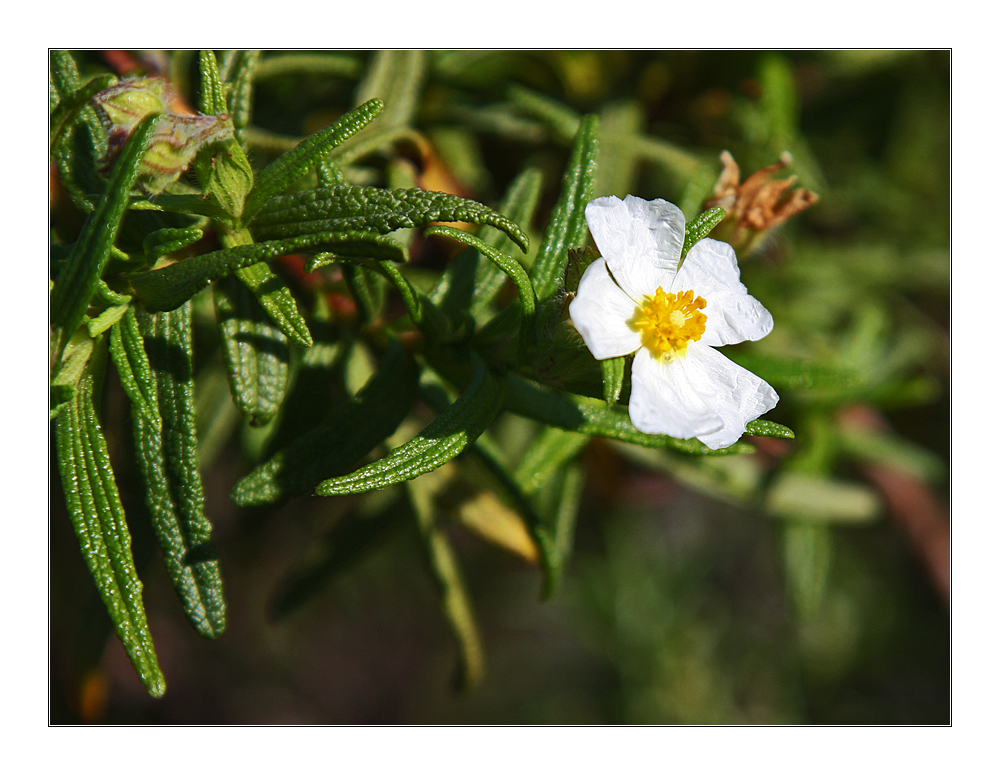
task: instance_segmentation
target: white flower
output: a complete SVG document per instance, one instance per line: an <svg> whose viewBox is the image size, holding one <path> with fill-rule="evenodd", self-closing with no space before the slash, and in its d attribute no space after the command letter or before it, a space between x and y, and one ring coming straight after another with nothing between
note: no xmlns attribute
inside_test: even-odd
<svg viewBox="0 0 1000 775"><path fill-rule="evenodd" d="M713 450L734 444L745 431L747 423L773 408L779 400L776 392L764 381L712 348L765 337L773 328L773 317L741 284L735 253L729 244L704 238L691 249L678 270L685 233L685 219L678 207L663 200L648 201L628 195L624 201L612 196L592 200L586 207L586 220L602 257L587 267L569 311L572 321L595 358L600 360L634 353L629 415L637 430L681 438L697 438Z"/></svg>

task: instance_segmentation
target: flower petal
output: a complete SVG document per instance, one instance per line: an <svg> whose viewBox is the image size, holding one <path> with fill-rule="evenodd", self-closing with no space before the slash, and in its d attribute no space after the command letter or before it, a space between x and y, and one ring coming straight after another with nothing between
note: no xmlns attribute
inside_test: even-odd
<svg viewBox="0 0 1000 775"><path fill-rule="evenodd" d="M713 347L747 341L755 341L767 335L773 329L773 317L759 301L747 293L747 288L739 281L740 274L734 250L729 244L711 239L702 239L689 251L673 283L673 292L691 289L708 302L704 312L707 318L705 331L699 342Z"/></svg>
<svg viewBox="0 0 1000 775"><path fill-rule="evenodd" d="M630 354L641 346L641 335L629 327L627 322L634 314L636 305L616 283L609 273L604 259L598 259L589 265L581 278L576 296L569 306L569 313L574 325L581 335L594 357L600 360Z"/></svg>
<svg viewBox="0 0 1000 775"><path fill-rule="evenodd" d="M684 240L685 224L684 216L677 206L660 199L649 201L628 195L624 201L612 196L594 199L587 204L585 213L588 225L598 248L616 281L634 300L640 301L644 295L652 295L658 287L666 287L676 272Z"/></svg>
<svg viewBox="0 0 1000 775"><path fill-rule="evenodd" d="M722 419L724 427L705 434L697 434L697 438L712 449L719 449L735 443L745 431L747 423L772 409L778 402L778 396L771 386L762 379L731 361L715 349L698 342L689 345L686 356L678 360L682 365L683 372L692 388Z"/></svg>
<svg viewBox="0 0 1000 775"><path fill-rule="evenodd" d="M663 434L685 439L702 436L722 431L725 426L723 418L716 413L700 392L699 387L692 382L685 365L686 357L666 361L653 358L647 349L642 348L635 355L632 368L632 386L629 407L630 418L637 429L646 433ZM688 346L689 355L693 346Z"/></svg>

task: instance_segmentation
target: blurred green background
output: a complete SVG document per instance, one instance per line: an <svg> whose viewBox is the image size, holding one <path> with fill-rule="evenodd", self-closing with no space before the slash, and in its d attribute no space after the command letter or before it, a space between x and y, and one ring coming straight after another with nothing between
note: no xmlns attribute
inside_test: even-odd
<svg viewBox="0 0 1000 775"><path fill-rule="evenodd" d="M740 256L744 283L773 313L777 326L751 357L795 357L817 363L816 378L773 381L783 401L768 417L796 430L796 443L763 439L753 457L686 459L642 455L596 438L584 450L585 489L570 566L556 599L540 602L538 570L461 531L453 535L481 627L488 673L480 689L454 692L456 653L410 527L388 533L376 548L332 575L317 595L284 618L270 614L276 593L295 571L323 553L324 541L352 501L303 497L268 515L247 515L228 503L228 491L248 469L245 438L233 433L204 464L206 495L230 602L230 629L219 642L202 641L188 628L154 550L125 440L127 406L117 384L106 389L105 424L144 579L150 623L169 688L164 699L152 700L135 677L85 570L54 479L51 538L51 719L52 723L615 724L942 724L950 722L948 571L949 415L950 53L946 51L455 51L414 57L425 74L412 124L418 139L381 159L382 167L409 158L429 189L445 186L493 206L524 166L537 165L547 176L539 229L554 202L576 118L594 111L602 120L597 193L678 201L690 218L713 192L723 150L730 150L745 177L791 151L799 185L817 193L820 201ZM354 104L359 79L376 55L366 52L323 52L329 64L323 72L274 68L257 84L252 145L257 166L298 136L317 130ZM148 71L162 68L185 88L195 56L132 52ZM83 70L121 70L118 54L80 53ZM517 439L517 421L506 421L497 435ZM415 259L434 267L433 245ZM376 168L354 172L381 182Z"/></svg>

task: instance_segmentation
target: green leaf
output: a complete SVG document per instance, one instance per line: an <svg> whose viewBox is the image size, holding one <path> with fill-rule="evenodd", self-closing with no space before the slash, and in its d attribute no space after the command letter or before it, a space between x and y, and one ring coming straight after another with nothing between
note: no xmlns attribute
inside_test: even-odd
<svg viewBox="0 0 1000 775"><path fill-rule="evenodd" d="M507 388L506 409L546 424L577 431L584 434L602 436L646 447L672 449L692 455L726 455L752 452L754 447L744 441L719 450L712 450L696 439L683 440L660 434L647 434L636 429L629 419L627 408L615 405L610 407L601 400L565 393L557 393L509 373L506 378Z"/></svg>
<svg viewBox="0 0 1000 775"><path fill-rule="evenodd" d="M289 354L288 340L273 322L249 289L235 277L231 276L213 283L213 291L216 314L228 379L234 402L253 427L264 425L276 415L284 398L288 380Z"/></svg>
<svg viewBox="0 0 1000 775"><path fill-rule="evenodd" d="M137 574L131 550L131 540L111 466L106 443L93 404L93 377L88 375L79 383L74 397L55 418L55 429L57 456L67 507L85 562L136 672L152 696L161 697L167 687L155 653L142 599L142 585Z"/></svg>
<svg viewBox="0 0 1000 775"><path fill-rule="evenodd" d="M460 661L459 687L463 689L473 688L481 682L484 672L483 650L470 599L464 583L459 565L447 533L438 522L434 500L437 484L431 476L406 482L408 492L432 575L437 585L441 600L442 610L458 645Z"/></svg>
<svg viewBox="0 0 1000 775"><path fill-rule="evenodd" d="M436 221L487 224L503 231L526 253L529 239L516 223L482 204L446 193L416 189L384 189L356 186L337 186L330 188L322 188L276 197L261 211L251 226L252 233L260 240L292 238L310 233L368 231L387 234L398 229L425 226Z"/></svg>
<svg viewBox="0 0 1000 775"><path fill-rule="evenodd" d="M420 93L426 68L427 52L416 49L379 50L372 56L365 75L358 87L356 100L359 105L376 98L380 99L386 106L379 123L381 128L410 125L419 107Z"/></svg>
<svg viewBox="0 0 1000 775"><path fill-rule="evenodd" d="M145 351L134 308L130 306L125 314L111 330L109 341L109 350L123 388L132 403L133 410L141 413L149 424L155 425L160 422L156 389L156 382Z"/></svg>
<svg viewBox="0 0 1000 775"><path fill-rule="evenodd" d="M879 516L882 506L878 495L869 487L859 483L836 479L829 476L804 473L796 471L782 471L773 480L764 499L764 509L770 515L802 523L828 523L861 524L870 522Z"/></svg>
<svg viewBox="0 0 1000 775"><path fill-rule="evenodd" d="M226 628L226 609L219 563L210 539L212 527L205 514L204 492L198 465L195 422L190 303L173 311L138 315L139 326L145 338L145 348L155 375L159 414L163 424L149 422L142 412L132 412L137 458L146 489L146 501L168 573L181 600L186 616L199 633L208 638L218 638Z"/></svg>
<svg viewBox="0 0 1000 775"><path fill-rule="evenodd" d="M222 82L214 52L210 50L203 50L198 53L201 79L201 91L199 99L199 108L201 113L207 115L216 115L226 113L228 109L226 97L226 89Z"/></svg>
<svg viewBox="0 0 1000 775"><path fill-rule="evenodd" d="M308 432L291 443L238 482L230 497L239 506L253 506L279 503L308 491L325 479L344 472L393 433L410 410L416 398L419 369L412 357L399 344L392 344L379 369L351 401L334 412Z"/></svg>
<svg viewBox="0 0 1000 775"><path fill-rule="evenodd" d="M131 135L114 166L107 190L94 211L88 216L82 231L58 277L51 297L52 325L62 329L60 351L82 321L109 257L129 201L129 194L138 179L142 157L155 129L157 117L153 116L142 121Z"/></svg>
<svg viewBox="0 0 1000 775"><path fill-rule="evenodd" d="M514 480L527 496L538 492L549 479L562 467L576 456L589 440L589 436L555 427L547 426L539 433L522 456L513 475Z"/></svg>
<svg viewBox="0 0 1000 775"><path fill-rule="evenodd" d="M781 538L785 575L795 609L800 616L811 617L817 613L826 594L833 557L833 537L829 525L789 521L782 525Z"/></svg>
<svg viewBox="0 0 1000 775"><path fill-rule="evenodd" d="M96 339L105 331L116 323L129 308L128 299L125 303L107 308L96 317L92 318L88 318L85 326L89 336Z"/></svg>
<svg viewBox="0 0 1000 775"><path fill-rule="evenodd" d="M436 235L448 237L469 246L473 247L488 259L514 282L521 305L522 313L525 319L529 319L535 313L535 294L529 278L522 266L513 258L498 250L472 234L449 226L432 226L425 231L425 235Z"/></svg>
<svg viewBox="0 0 1000 775"><path fill-rule="evenodd" d="M620 396L624 379L626 358L622 357L610 358L600 361L603 383L603 397L608 406L616 404Z"/></svg>
<svg viewBox="0 0 1000 775"><path fill-rule="evenodd" d="M475 374L464 394L443 413L406 444L394 449L384 458L365 466L351 474L330 479L320 484L316 489L317 495L334 495L363 492L382 488L404 481L410 480L439 467L458 455L486 429L500 407L503 395L501 385L489 372L484 362L475 355Z"/></svg>
<svg viewBox="0 0 1000 775"><path fill-rule="evenodd" d="M369 258L376 261L392 261L396 263L404 263L407 259L407 252L405 247L392 237L368 231L329 232L322 244L324 253L328 252L339 258Z"/></svg>
<svg viewBox="0 0 1000 775"><path fill-rule="evenodd" d="M494 489L516 510L530 534L543 575L543 598L549 597L556 584L555 570L557 563L554 556L552 534L529 498L530 490L523 488L499 461L499 452L488 440L488 436L482 435L469 449L471 456L481 464L481 469L489 478Z"/></svg>
<svg viewBox="0 0 1000 775"><path fill-rule="evenodd" d="M330 188L337 186L346 186L350 185L340 166L331 160L325 159L319 162L316 166L317 181L319 187Z"/></svg>
<svg viewBox="0 0 1000 775"><path fill-rule="evenodd" d="M532 221L540 199L544 177L538 168L528 168L512 182L498 208L500 214L515 223L529 225ZM502 288L505 277L494 262L480 262L476 274L470 312L474 315L488 307ZM505 233L494 227L486 226L480 235L484 242L494 248L509 253L513 245Z"/></svg>
<svg viewBox="0 0 1000 775"><path fill-rule="evenodd" d="M237 140L233 137L220 144L208 146L201 151L196 161L195 168L199 181L209 200L216 203L225 216L220 219L225 225L230 226L238 222L243 211L245 200L253 185L253 171L250 164Z"/></svg>
<svg viewBox="0 0 1000 775"><path fill-rule="evenodd" d="M367 324L376 321L383 313L387 295L388 284L385 277L378 272L368 267L344 263L342 267L343 276L352 295L362 312L363 319Z"/></svg>
<svg viewBox="0 0 1000 775"><path fill-rule="evenodd" d="M75 59L69 51L63 50L50 50L50 79L60 98L60 101L72 95L79 87L79 71Z"/></svg>
<svg viewBox="0 0 1000 775"><path fill-rule="evenodd" d="M361 74L361 64L356 57L344 54L327 52L320 54L284 54L262 59L257 68L256 79L261 80L301 74L308 75L323 75L354 78Z"/></svg>
<svg viewBox="0 0 1000 775"><path fill-rule="evenodd" d="M84 327L79 327L65 347L61 360L54 369L51 381L52 387L66 386L71 388L75 387L82 377L93 352L95 343Z"/></svg>
<svg viewBox="0 0 1000 775"><path fill-rule="evenodd" d="M850 370L802 360L779 358L736 349L727 351L727 356L736 363L752 372L776 388L813 388L817 389L859 386L862 382L860 375Z"/></svg>
<svg viewBox="0 0 1000 775"><path fill-rule="evenodd" d="M622 198L636 189L642 161L638 151L639 140L643 137L643 128L645 121L645 107L639 99L627 99L611 102L603 106L599 114L599 154L594 183L594 191L597 196L614 195Z"/></svg>
<svg viewBox="0 0 1000 775"><path fill-rule="evenodd" d="M681 261L696 243L707 236L717 224L721 222L726 216L726 211L720 207L714 207L701 213L693 220L686 224L684 241L681 256Z"/></svg>
<svg viewBox="0 0 1000 775"><path fill-rule="evenodd" d="M411 128L405 125L383 127L379 125L374 125L359 133L341 145L333 149L329 154L330 158L338 164L345 167L370 154L393 147L396 143L408 142L412 144L419 144L423 138Z"/></svg>
<svg viewBox="0 0 1000 775"><path fill-rule="evenodd" d="M199 181L207 197L218 204L226 214L223 222L234 226L241 218L246 200L255 183L252 169L235 134L235 125L233 125L233 134L224 142L206 147L198 155L195 168ZM232 125L232 118L229 114L228 88L222 81L214 53L208 49L199 53L201 81L200 108L203 114L217 116Z"/></svg>
<svg viewBox="0 0 1000 775"><path fill-rule="evenodd" d="M129 210L178 213L195 216L206 216L223 222L231 216L215 200L207 198L201 194L159 194L155 200L137 197L130 200L129 205Z"/></svg>
<svg viewBox="0 0 1000 775"><path fill-rule="evenodd" d="M67 125L67 137L55 149L55 161L59 174L60 182L74 204L83 212L94 212L94 203L106 189L106 181L96 172L107 149L104 129L96 112L90 104L85 103L81 108L76 121ZM76 62L68 51L50 51L50 85L60 101L70 99L81 84Z"/></svg>
<svg viewBox="0 0 1000 775"><path fill-rule="evenodd" d="M337 261L352 263L383 275L395 286L401 296L412 323L431 339L436 339L447 333L449 329L447 318L425 294L419 293L402 274L392 261L384 260L374 260L359 256L337 256L328 252L316 256L305 263L305 269L310 273L321 267Z"/></svg>
<svg viewBox="0 0 1000 775"><path fill-rule="evenodd" d="M230 87L227 96L228 112L233 122L239 142L242 146L246 146L245 130L249 126L252 104L252 89L255 72L260 60L260 51L254 50L241 50L234 54L235 61L233 73L229 79Z"/></svg>
<svg viewBox="0 0 1000 775"><path fill-rule="evenodd" d="M51 156L59 146L69 128L78 117L80 113L97 93L117 82L117 78L109 74L95 77L68 96L61 99L50 117L50 135L49 152Z"/></svg>
<svg viewBox="0 0 1000 775"><path fill-rule="evenodd" d="M746 434L755 436L794 439L795 435L791 429L778 423L766 420L757 419L750 422L746 428Z"/></svg>
<svg viewBox="0 0 1000 775"><path fill-rule="evenodd" d="M383 103L378 99L372 99L344 116L327 128L307 137L293 149L284 154L262 170L256 177L256 182L245 203L242 217L244 224L248 223L271 199L289 187L334 148L373 120L382 111Z"/></svg>
<svg viewBox="0 0 1000 775"><path fill-rule="evenodd" d="M143 240L143 251L146 261L151 265L161 258L191 245L200 240L203 235L203 230L196 228L165 228L148 233Z"/></svg>
<svg viewBox="0 0 1000 775"><path fill-rule="evenodd" d="M547 537L546 542L549 548L549 575L543 595L547 599L555 594L565 565L569 558L584 482L582 468L578 465L569 465L555 473L553 477L548 481L537 499L544 519L544 530Z"/></svg>
<svg viewBox="0 0 1000 775"><path fill-rule="evenodd" d="M267 314L281 332L289 339L304 348L310 347L313 342L307 323L299 310L291 291L280 276L274 273L266 263L260 262L250 266L236 269L235 273L254 295Z"/></svg>
<svg viewBox="0 0 1000 775"><path fill-rule="evenodd" d="M597 153L597 116L587 115L581 120L575 138L569 162L564 176L562 189L530 273L538 298L544 301L556 295L560 291L568 259L567 249L571 246L584 244L587 238L587 228L584 216L585 206L592 197L592 189Z"/></svg>
<svg viewBox="0 0 1000 775"><path fill-rule="evenodd" d="M563 103L543 94L519 85L512 85L507 92L507 99L527 114L539 120L550 128L561 142L568 144L572 142L579 129L581 121L581 115Z"/></svg>
<svg viewBox="0 0 1000 775"><path fill-rule="evenodd" d="M296 253L338 251L362 254L358 242L372 248L363 254L386 255L398 260L399 250L393 251L391 239L348 232L327 232L311 234L296 238L239 245L195 256L159 269L132 273L128 278L134 294L141 298L148 309L158 312L175 309L213 281L266 260ZM280 288L285 287L282 281L274 286ZM299 341L298 333L292 341Z"/></svg>

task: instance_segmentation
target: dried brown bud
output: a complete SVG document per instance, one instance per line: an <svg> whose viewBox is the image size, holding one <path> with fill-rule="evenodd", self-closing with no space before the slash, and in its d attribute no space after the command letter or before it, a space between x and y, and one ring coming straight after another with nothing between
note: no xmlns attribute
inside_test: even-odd
<svg viewBox="0 0 1000 775"><path fill-rule="evenodd" d="M705 203L705 207L721 207L727 211L727 217L721 226L734 246L751 248L757 245L766 233L812 205L818 200L818 195L803 188L791 189L797 179L794 175L787 178L774 180L771 176L791 163L791 155L786 152L782 154L779 161L752 174L741 185L739 168L729 151L723 151L720 157L723 165L723 170L714 189L714 196Z"/></svg>

